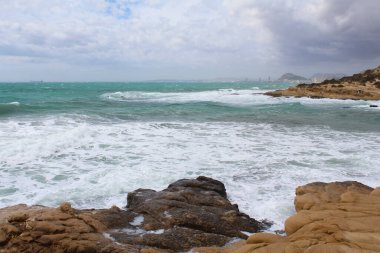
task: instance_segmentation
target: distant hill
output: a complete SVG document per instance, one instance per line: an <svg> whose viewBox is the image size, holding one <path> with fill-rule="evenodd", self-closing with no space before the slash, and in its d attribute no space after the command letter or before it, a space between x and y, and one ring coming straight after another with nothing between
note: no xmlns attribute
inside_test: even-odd
<svg viewBox="0 0 380 253"><path fill-rule="evenodd" d="M299 83L310 82L310 80L302 76L297 75L290 73L285 73L276 81L281 82Z"/></svg>
<svg viewBox="0 0 380 253"><path fill-rule="evenodd" d="M284 90L279 90L271 92L267 92L266 94L272 96L292 96L301 97L324 98L347 99L379 100L380 100L380 65L379 67L364 71L360 73L338 79L334 79L326 80L320 83L307 84L307 83L300 84L294 87L290 87Z"/></svg>

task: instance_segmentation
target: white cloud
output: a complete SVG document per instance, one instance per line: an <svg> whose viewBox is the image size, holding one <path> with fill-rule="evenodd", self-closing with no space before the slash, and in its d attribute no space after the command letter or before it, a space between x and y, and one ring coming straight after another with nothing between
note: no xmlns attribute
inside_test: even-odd
<svg viewBox="0 0 380 253"><path fill-rule="evenodd" d="M57 68L55 73L59 73L59 67L65 65L74 72L78 69L90 69L96 66L102 66L114 74L116 69L121 70L113 75L119 79L168 77L179 78L197 78L217 76L257 76L284 70L283 65L289 66L290 61L296 69L297 61L302 65L307 61L320 61L342 60L346 57L352 59L379 58L380 49L377 45L380 23L377 0L358 1L354 0L309 0L305 1L291 0L193 0L189 1L167 0L48 0L0 0L0 67L8 64L9 59L18 59L18 70L22 69L22 62L26 62L23 73L28 73L28 69L33 62L33 69L40 67L42 72L48 62ZM353 50L357 45L366 46L366 50ZM4 76L10 72L2 73L0 68L0 74Z"/></svg>

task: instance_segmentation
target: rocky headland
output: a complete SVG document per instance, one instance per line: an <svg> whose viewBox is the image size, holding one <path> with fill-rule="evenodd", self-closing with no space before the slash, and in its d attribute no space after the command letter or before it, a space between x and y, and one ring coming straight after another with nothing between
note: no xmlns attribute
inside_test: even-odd
<svg viewBox="0 0 380 253"><path fill-rule="evenodd" d="M195 252L212 253L301 253L347 252L360 253L380 252L380 188L374 189L357 182L313 183L298 187L296 191L295 204L296 214L288 218L285 223L285 235L259 232L270 225L265 222L260 222L239 211L238 206L229 203L223 183L207 177L199 177L195 179L185 179L175 182L162 191L139 189L128 194L128 206L123 209L116 207L105 209L78 210L71 207L69 203L64 203L58 208L18 205L0 209L0 253L26 252L111 253L139 252L144 253L182 252L191 250ZM244 232L254 233L249 238ZM236 239L241 240L231 244Z"/></svg>
<svg viewBox="0 0 380 253"><path fill-rule="evenodd" d="M166 252L178 252L187 251L195 247L222 246L237 238L244 239L248 237L244 232L255 233L267 227L267 223L258 221L239 211L238 206L230 203L223 183L207 177L199 177L195 179L185 179L172 183L165 189L159 192L147 189L138 189L128 194L128 206L123 209L116 207L100 210L79 210L72 208L69 203L63 203L59 208L52 208L41 206L34 206L18 205L0 209L0 253L32 252L47 253L93 253L97 252L110 253L139 252L143 253Z"/></svg>
<svg viewBox="0 0 380 253"><path fill-rule="evenodd" d="M366 100L380 100L380 65L379 67L356 74L338 79L339 80L332 79L323 81L322 83L302 84L282 90L278 90L265 93L267 95L275 97L284 96L319 98L345 99Z"/></svg>

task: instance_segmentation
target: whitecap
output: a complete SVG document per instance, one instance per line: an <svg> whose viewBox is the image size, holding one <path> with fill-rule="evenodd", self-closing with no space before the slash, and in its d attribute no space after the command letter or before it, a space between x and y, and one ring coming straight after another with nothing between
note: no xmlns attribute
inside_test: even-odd
<svg viewBox="0 0 380 253"><path fill-rule="evenodd" d="M345 132L317 126L293 127L245 122L126 122L122 121L111 124L89 120L85 117L56 115L28 118L9 119L0 121L0 169L2 173L0 184L17 190L8 193L0 199L0 207L21 203L55 206L64 201L70 201L76 208L105 208L114 205L125 206L127 193L139 188L161 190L174 181L183 178L192 178L202 175L213 177L225 183L230 200L238 204L240 209L256 219L268 219L275 222L274 230L281 229L284 219L295 212L293 205L294 191L297 186L314 181L356 180L372 186L378 186L380 160L378 154L380 147L380 136L378 132ZM132 224L141 225L144 218L138 215ZM52 180L61 174L66 180ZM37 120L41 124L34 124Z"/></svg>
<svg viewBox="0 0 380 253"><path fill-rule="evenodd" d="M101 95L100 98L104 100L123 102L168 103L180 103L203 102L211 102L235 105L244 105L267 104L279 103L270 97L262 94L266 91L264 90L252 89L246 90L224 89L219 89L219 90L192 92L149 92L131 91L107 93Z"/></svg>
<svg viewBox="0 0 380 253"><path fill-rule="evenodd" d="M140 216L136 216L132 222L130 222L131 225L136 226L140 226L144 221L144 216L142 215L138 215Z"/></svg>
<svg viewBox="0 0 380 253"><path fill-rule="evenodd" d="M14 102L7 103L10 105L16 106L20 106L20 103L16 101Z"/></svg>

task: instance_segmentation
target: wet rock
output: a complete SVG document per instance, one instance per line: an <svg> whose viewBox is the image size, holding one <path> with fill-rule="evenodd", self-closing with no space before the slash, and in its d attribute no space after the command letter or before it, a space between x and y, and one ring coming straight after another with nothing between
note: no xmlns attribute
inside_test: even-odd
<svg viewBox="0 0 380 253"><path fill-rule="evenodd" d="M207 233L211 233L234 237L247 238L241 231L256 232L265 226L261 223L240 212L237 207L229 202L224 186L221 182L205 177L200 177L196 179L186 180L180 180L172 184L165 190L158 192L152 190L140 189L128 194L128 204L127 208L131 211L143 215L144 219L142 223L142 227L147 230L168 229L177 226L200 230Z"/></svg>
<svg viewBox="0 0 380 253"><path fill-rule="evenodd" d="M268 224L259 222L240 212L237 206L230 203L224 186L220 181L205 177L199 177L195 179L184 179L173 183L166 189L159 192L147 189L139 189L128 194L128 204L127 209L121 209L115 206L109 209L97 209L77 210L71 207L70 203L63 203L57 208L51 208L40 206L33 206L19 205L0 209L0 252L4 253L19 252L37 252L44 253L52 252L89 253L93 252L108 253L138 252L145 253L169 253L189 250L194 247L217 246L222 246L235 238L244 238L248 237L241 231L256 232Z"/></svg>
<svg viewBox="0 0 380 253"><path fill-rule="evenodd" d="M153 233L132 234L128 234L124 232L114 233L112 235L117 242L125 244L135 244L171 250L176 252L181 251L188 250L192 248L197 247L208 245L208 246L217 245L224 245L232 239L226 236L221 235L212 233L206 233L199 230L182 227L175 227L166 230L160 231L157 233L153 232Z"/></svg>

